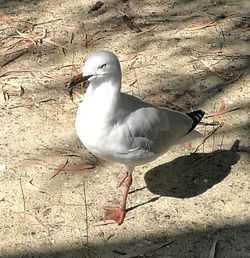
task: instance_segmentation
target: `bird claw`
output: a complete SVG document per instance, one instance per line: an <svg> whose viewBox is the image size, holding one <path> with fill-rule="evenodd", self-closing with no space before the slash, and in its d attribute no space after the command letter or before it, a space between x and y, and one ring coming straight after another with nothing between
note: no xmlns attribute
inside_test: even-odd
<svg viewBox="0 0 250 258"><path fill-rule="evenodd" d="M119 188L122 185L124 185L125 189L122 199L119 206L117 207L106 207L105 210L105 215L102 220L94 224L96 226L111 224L117 223L119 225L123 223L126 213L126 203L129 189L132 183L132 174L127 171L122 175L122 176L118 185Z"/></svg>
<svg viewBox="0 0 250 258"><path fill-rule="evenodd" d="M108 207L106 208L105 209L105 216L101 220L94 224L96 226L104 225L113 224L117 223L119 225L123 223L125 216L126 212L125 209L118 207Z"/></svg>

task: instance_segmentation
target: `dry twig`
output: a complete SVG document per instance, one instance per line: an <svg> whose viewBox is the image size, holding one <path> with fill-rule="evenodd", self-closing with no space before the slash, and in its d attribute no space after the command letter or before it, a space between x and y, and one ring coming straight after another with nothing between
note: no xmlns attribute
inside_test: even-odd
<svg viewBox="0 0 250 258"><path fill-rule="evenodd" d="M85 47L87 48L91 42L93 42L99 39L102 39L100 38L94 39L94 37L102 31L99 31L101 30L97 31L92 34L88 36L88 34L86 34L85 39Z"/></svg>
<svg viewBox="0 0 250 258"><path fill-rule="evenodd" d="M14 52L16 53L11 54L13 53L7 53L5 57L4 56L3 61L0 61L0 66L3 67L15 60L20 57L29 50L27 49L19 49L21 50Z"/></svg>
<svg viewBox="0 0 250 258"><path fill-rule="evenodd" d="M230 76L226 76L221 73L218 72L216 68L212 65L208 66L206 66L203 62L195 60L198 64L198 67L197 64L193 63L193 66L195 70L199 70L212 73L214 75L221 79L226 81L228 85L229 84L234 83L236 81L244 74L244 72L240 72L233 78Z"/></svg>
<svg viewBox="0 0 250 258"><path fill-rule="evenodd" d="M18 73L27 73L28 72L32 74L32 73L36 71L26 70L11 70L13 71L8 71L1 74L0 75L0 81L2 77L5 77L11 75L9 74Z"/></svg>
<svg viewBox="0 0 250 258"><path fill-rule="evenodd" d="M215 117L218 116L231 112L242 109L244 107L235 107L230 109L226 108L228 109L225 108L225 103L223 99L221 99L220 107L219 110L216 110L212 112L212 113L205 116L205 118Z"/></svg>
<svg viewBox="0 0 250 258"><path fill-rule="evenodd" d="M144 31L139 32L138 31L137 36L140 36L152 31L156 28L158 27L156 26L153 27L148 29Z"/></svg>
<svg viewBox="0 0 250 258"><path fill-rule="evenodd" d="M216 247L218 240L215 240L213 243L211 248L209 254L208 258L214 258L215 256L216 251Z"/></svg>
<svg viewBox="0 0 250 258"><path fill-rule="evenodd" d="M55 101L55 99L51 97L50 97L43 99L35 101L36 102L31 102L26 104L22 104L13 106L10 106L9 109L13 109L23 107L30 107L34 106L38 108L40 106L40 102L41 103L52 101Z"/></svg>
<svg viewBox="0 0 250 258"><path fill-rule="evenodd" d="M22 185L21 177L19 180L20 184L21 192L22 193L23 207L24 213L26 210L26 205L24 193Z"/></svg>
<svg viewBox="0 0 250 258"><path fill-rule="evenodd" d="M131 258L136 257L143 256L149 253L151 253L164 247L172 243L174 241L166 241L168 242L161 243L157 243L144 247L143 247L139 250L130 252L126 254L121 256L121 257L126 258Z"/></svg>
<svg viewBox="0 0 250 258"><path fill-rule="evenodd" d="M81 196L84 201L85 209L85 216L86 232L87 241L86 245L88 246L89 236L89 231L88 216L88 210L87 205L86 190L85 181L83 181L83 195L80 193Z"/></svg>
<svg viewBox="0 0 250 258"><path fill-rule="evenodd" d="M189 31L198 30L210 27L215 25L216 24L214 19L213 21L211 21L205 24L199 25L194 25L196 26L186 28L185 30Z"/></svg>
<svg viewBox="0 0 250 258"><path fill-rule="evenodd" d="M212 132L210 132L203 140L196 148L192 153L192 154L197 152L200 146L202 146L207 140L209 138L214 135L217 131L223 127L223 124L218 125Z"/></svg>

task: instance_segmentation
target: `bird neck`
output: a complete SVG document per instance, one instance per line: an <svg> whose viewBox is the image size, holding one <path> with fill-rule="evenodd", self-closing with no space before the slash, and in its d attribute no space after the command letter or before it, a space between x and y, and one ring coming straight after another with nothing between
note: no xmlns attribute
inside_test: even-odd
<svg viewBox="0 0 250 258"><path fill-rule="evenodd" d="M115 113L114 110L117 110L119 105L120 99L120 89L121 85L120 81L116 81L108 80L96 85L95 83L91 82L87 89L84 99L84 101L93 111L98 106L99 106L98 111L100 115L107 118L112 119L113 114Z"/></svg>
<svg viewBox="0 0 250 258"><path fill-rule="evenodd" d="M120 94L121 86L121 79L119 78L114 78L110 77L112 78L106 78L101 80L97 80L91 81L88 87L85 95L92 98L98 95L103 94L102 96L104 97L104 96L108 97L108 96L112 97L114 95L118 95Z"/></svg>

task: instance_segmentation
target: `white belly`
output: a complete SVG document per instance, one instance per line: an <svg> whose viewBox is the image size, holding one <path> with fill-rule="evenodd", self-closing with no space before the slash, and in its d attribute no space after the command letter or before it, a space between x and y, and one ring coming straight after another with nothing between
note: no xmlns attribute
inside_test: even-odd
<svg viewBox="0 0 250 258"><path fill-rule="evenodd" d="M76 131L78 136L80 140L87 149L96 156L102 159L107 160L115 160L115 152L124 151L119 149L119 139L113 135L114 131L114 125L103 118L107 117L99 110L94 110L87 103L81 102L78 108L76 119ZM114 139L116 139L116 149L112 148L114 143Z"/></svg>

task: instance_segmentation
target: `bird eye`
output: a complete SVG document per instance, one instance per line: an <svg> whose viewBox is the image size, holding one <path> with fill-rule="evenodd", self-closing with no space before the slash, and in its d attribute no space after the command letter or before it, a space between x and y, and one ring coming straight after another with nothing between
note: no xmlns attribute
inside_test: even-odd
<svg viewBox="0 0 250 258"><path fill-rule="evenodd" d="M99 67L99 68L104 69L107 67L107 64L104 64Z"/></svg>

